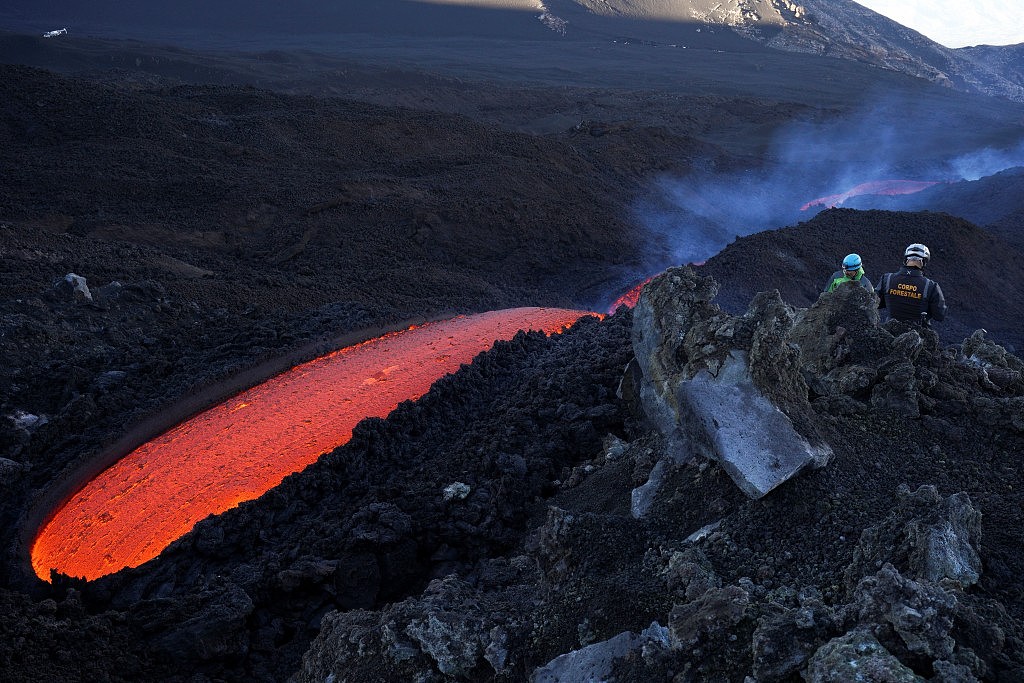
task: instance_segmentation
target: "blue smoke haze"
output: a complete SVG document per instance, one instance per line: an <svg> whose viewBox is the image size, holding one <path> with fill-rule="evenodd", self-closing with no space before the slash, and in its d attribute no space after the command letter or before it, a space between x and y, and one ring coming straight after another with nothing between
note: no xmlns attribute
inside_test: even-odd
<svg viewBox="0 0 1024 683"><path fill-rule="evenodd" d="M697 173L684 177L664 177L657 180L649 193L632 207L635 222L643 229L650 247L640 279L674 264L704 261L719 252L735 238L808 220L825 206L816 206L801 212L801 207L814 199L843 193L862 183L878 180L911 180L951 182L980 179L1013 167L1024 166L1024 138L1011 148L951 153L959 145L949 136L963 125L951 115L921 110L921 106L902 100L888 100L873 108L832 120L799 122L779 129L763 167L730 174ZM866 198L862 197L857 206L864 207Z"/></svg>

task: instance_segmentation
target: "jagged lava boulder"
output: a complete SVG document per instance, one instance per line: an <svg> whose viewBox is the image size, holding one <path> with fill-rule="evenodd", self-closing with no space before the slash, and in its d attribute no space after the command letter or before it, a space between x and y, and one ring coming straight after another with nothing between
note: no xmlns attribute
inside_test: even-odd
<svg viewBox="0 0 1024 683"><path fill-rule="evenodd" d="M797 322L795 313L776 292L757 295L745 316L729 315L710 302L718 290L713 280L687 267L669 269L646 286L634 311L633 344L640 373L638 394L647 415L667 439L673 460L684 462L699 454L717 460L746 494L756 498L764 495L809 465L821 466L827 463L831 450L816 431L798 354L788 342Z"/></svg>

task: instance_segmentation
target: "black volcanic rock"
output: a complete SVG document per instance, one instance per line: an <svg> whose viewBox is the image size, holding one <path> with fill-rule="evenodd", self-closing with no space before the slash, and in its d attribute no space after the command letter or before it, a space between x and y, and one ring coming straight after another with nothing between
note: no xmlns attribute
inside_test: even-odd
<svg viewBox="0 0 1024 683"><path fill-rule="evenodd" d="M0 186L0 216L33 229L19 231L30 241L38 231L54 232L59 254L46 252L46 261L92 267L81 275L97 285L128 277L112 252L114 242L152 250L147 273L132 273L133 279L173 279L183 297L295 310L348 298L424 313L432 307L410 292L461 310L529 303L561 303L590 296L610 278L596 263L626 264L638 253L618 208L624 199L618 172L604 170L568 144L499 130L455 116L384 108L344 101L283 96L247 88L158 87L154 89L101 86L22 67L0 66L0 84L5 102L0 139L5 149ZM4 282L13 293L37 290L38 279ZM536 254L559 255L556 268L537 261ZM456 285L455 272L466 274Z"/></svg>

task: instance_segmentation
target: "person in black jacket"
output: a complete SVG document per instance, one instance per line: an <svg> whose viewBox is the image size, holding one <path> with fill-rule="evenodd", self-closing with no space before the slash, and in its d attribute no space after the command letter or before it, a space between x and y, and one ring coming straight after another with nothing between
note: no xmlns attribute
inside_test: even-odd
<svg viewBox="0 0 1024 683"><path fill-rule="evenodd" d="M946 306L942 290L936 282L924 276L923 269L930 259L930 252L927 246L919 243L908 245L904 253L904 266L897 272L884 274L878 283L879 308L887 309L890 317L900 321L926 325L932 320L943 321L946 311Z"/></svg>

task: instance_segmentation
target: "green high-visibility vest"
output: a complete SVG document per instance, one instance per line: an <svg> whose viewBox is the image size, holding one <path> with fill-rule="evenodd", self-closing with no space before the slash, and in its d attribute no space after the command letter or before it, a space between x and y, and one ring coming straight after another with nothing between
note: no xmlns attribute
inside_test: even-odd
<svg viewBox="0 0 1024 683"><path fill-rule="evenodd" d="M858 282L864 274L864 270L862 266L857 271L853 277L851 278L844 275L842 277L836 278L831 282L827 291L830 292L834 291L839 285L849 282Z"/></svg>

